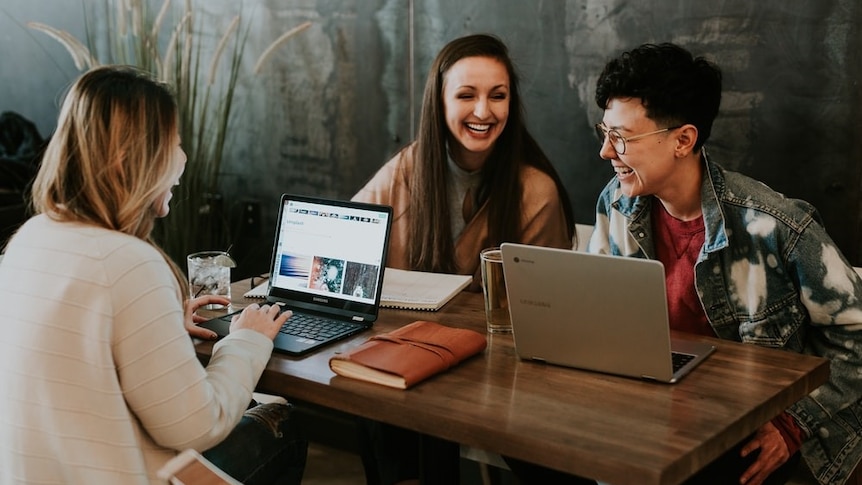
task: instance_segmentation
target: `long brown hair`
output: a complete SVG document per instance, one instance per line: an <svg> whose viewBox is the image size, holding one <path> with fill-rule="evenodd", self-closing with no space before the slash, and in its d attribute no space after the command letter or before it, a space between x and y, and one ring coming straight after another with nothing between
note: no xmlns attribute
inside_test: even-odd
<svg viewBox="0 0 862 485"><path fill-rule="evenodd" d="M148 242L162 253L182 288L185 282L182 272L150 238L157 214L155 203L174 183L179 170L172 158L172 151L177 139L178 108L171 91L167 85L155 81L149 74L131 66L103 66L86 72L72 85L61 108L57 128L47 147L31 193L35 214L44 213L55 220L85 223L128 234Z"/></svg>
<svg viewBox="0 0 862 485"><path fill-rule="evenodd" d="M487 57L497 60L505 66L509 77L510 109L506 125L483 168L477 199L479 207L487 201L489 217L489 245L498 245L505 241L521 242L521 201L523 190L520 180L520 169L523 163L534 166L551 177L555 182L564 210L570 239L574 230L574 221L569 197L554 167L526 128L524 110L520 97L518 77L505 44L497 37L485 34L464 36L451 41L438 53L429 72L424 91L417 141L414 147L414 165L409 182L411 211L408 255L411 266L419 270L445 272L455 272L454 246L450 223L447 181L447 142L449 131L446 125L443 92L446 73L459 60L469 57Z"/></svg>

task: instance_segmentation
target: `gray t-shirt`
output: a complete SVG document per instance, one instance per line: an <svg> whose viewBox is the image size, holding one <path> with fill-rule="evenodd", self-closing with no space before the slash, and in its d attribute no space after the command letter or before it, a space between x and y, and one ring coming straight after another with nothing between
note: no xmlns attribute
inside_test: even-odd
<svg viewBox="0 0 862 485"><path fill-rule="evenodd" d="M447 157L448 167L447 181L449 189L449 202L451 229L454 241L456 240L466 225L463 212L465 199L469 190L473 199L471 205L474 213L478 209L475 198L479 184L481 180L481 169L471 172L465 170L458 166L450 156Z"/></svg>

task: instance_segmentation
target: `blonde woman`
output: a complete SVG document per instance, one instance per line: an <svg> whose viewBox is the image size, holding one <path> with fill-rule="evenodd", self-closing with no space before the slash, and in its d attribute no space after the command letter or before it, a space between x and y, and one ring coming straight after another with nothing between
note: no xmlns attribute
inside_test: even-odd
<svg viewBox="0 0 862 485"><path fill-rule="evenodd" d="M267 306L252 305L233 321L230 335L215 345L209 365L205 369L197 359L188 333L206 338L206 331L195 326L195 310L206 303L229 303L215 296L183 301L185 277L149 237L156 218L168 215L172 187L180 182L186 160L179 137L177 107L169 89L133 67L108 66L83 74L71 88L61 109L57 129L48 146L32 191L35 213L10 240L0 272L0 320L4 325L0 344L0 483L157 484L156 471L180 450L194 448L243 483L300 483L307 448L289 418L289 405L261 405L246 412L254 388L272 351L272 339L289 315Z"/></svg>

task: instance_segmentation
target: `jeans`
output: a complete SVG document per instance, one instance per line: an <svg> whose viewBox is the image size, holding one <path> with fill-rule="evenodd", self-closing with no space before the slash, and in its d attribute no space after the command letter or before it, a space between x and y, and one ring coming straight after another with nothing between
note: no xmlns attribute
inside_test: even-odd
<svg viewBox="0 0 862 485"><path fill-rule="evenodd" d="M292 406L278 403L256 405L247 410L239 423L221 443L202 453L212 463L245 485L299 485L305 468L308 445L296 423L290 420Z"/></svg>

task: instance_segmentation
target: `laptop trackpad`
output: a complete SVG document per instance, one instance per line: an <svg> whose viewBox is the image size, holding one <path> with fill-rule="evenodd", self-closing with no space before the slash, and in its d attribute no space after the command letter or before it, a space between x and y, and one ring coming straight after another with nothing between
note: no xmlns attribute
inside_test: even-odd
<svg viewBox="0 0 862 485"><path fill-rule="evenodd" d="M230 314L215 318L198 325L202 328L205 328L213 331L217 334L219 338L227 336L229 333L230 326L233 315L240 312L235 312Z"/></svg>

